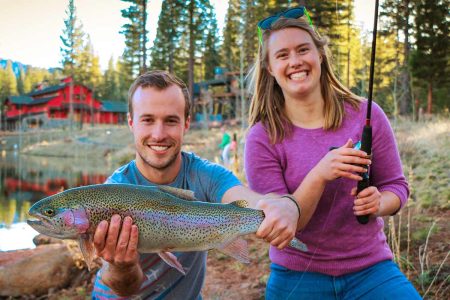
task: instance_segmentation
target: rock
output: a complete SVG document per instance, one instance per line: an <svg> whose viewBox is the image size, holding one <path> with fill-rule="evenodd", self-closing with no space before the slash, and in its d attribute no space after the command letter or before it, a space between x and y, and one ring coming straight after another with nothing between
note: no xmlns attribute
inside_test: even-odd
<svg viewBox="0 0 450 300"><path fill-rule="evenodd" d="M31 295L38 296L46 294L52 290L60 289L69 285L72 280L81 270L75 266L73 252L69 250L67 244L52 244L39 246L37 249L0 253L0 262L7 258L12 259L6 263L0 266L0 296L11 296L13 297Z"/></svg>

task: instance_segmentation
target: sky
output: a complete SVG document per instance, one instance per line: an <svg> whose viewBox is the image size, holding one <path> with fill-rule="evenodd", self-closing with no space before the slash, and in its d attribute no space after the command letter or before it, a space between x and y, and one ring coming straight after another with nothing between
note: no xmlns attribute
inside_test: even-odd
<svg viewBox="0 0 450 300"><path fill-rule="evenodd" d="M33 66L47 68L60 66L61 57L60 48L62 44L60 37L64 28L64 21L67 17L66 12L69 0L0 0L0 59L9 59ZM84 32L89 34L96 55L100 56L100 65L103 70L107 68L108 61L111 57L115 59L122 54L124 45L124 36L119 33L126 20L122 18L120 10L127 7L127 3L117 0L75 0L78 18L82 23ZM355 11L357 23L363 25L368 31L373 25L373 14L375 0L355 0ZM162 0L148 0L148 16L149 46L152 45L156 33L158 17L160 13ZM223 26L227 7L227 0L210 0L215 7L220 33Z"/></svg>

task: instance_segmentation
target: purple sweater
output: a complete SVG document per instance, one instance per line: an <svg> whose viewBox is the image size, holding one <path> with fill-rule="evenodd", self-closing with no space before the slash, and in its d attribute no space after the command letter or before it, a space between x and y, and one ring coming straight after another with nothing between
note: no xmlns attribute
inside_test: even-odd
<svg viewBox="0 0 450 300"><path fill-rule="evenodd" d="M361 270L384 260L392 259L392 253L387 244L383 229L384 223L382 218L371 219L367 225L358 224L352 208L354 198L350 194L351 189L356 186L356 182L345 178L339 178L327 184L316 209L309 223L295 235L309 247L308 252L301 252L289 247L283 250L271 247L270 258L272 262L293 270L316 272L337 276ZM366 112L367 100L360 104L360 111L354 110L349 104L345 106L346 115L342 127L335 131L325 131L321 128L315 129L306 129L293 126L292 136L272 146L266 131L262 124L258 123L249 130L245 148L245 170L250 188L260 193L274 192L280 194L293 193L307 174L326 154L331 146L342 146L350 137L354 143L360 140ZM400 198L402 206L406 203L409 193L408 186L402 171L401 163L394 136L387 117L379 106L373 103L372 112L373 142L372 152L373 156L370 172L372 185L377 187L379 191L391 191Z"/></svg>

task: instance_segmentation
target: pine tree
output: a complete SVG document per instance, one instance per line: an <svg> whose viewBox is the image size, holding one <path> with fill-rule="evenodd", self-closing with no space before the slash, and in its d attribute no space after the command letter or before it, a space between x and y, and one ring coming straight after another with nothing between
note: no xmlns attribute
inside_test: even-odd
<svg viewBox="0 0 450 300"><path fill-rule="evenodd" d="M222 47L222 60L226 68L230 71L235 71L239 70L240 58L239 43L239 35L241 27L241 5L240 0L228 0L228 7L225 21L225 25L223 31L223 37L224 39Z"/></svg>
<svg viewBox="0 0 450 300"><path fill-rule="evenodd" d="M19 68L19 75L17 78L17 91L19 95L23 95L25 92L24 83L25 85L25 71L22 65L20 65Z"/></svg>
<svg viewBox="0 0 450 300"><path fill-rule="evenodd" d="M178 54L176 49L181 37L181 28L180 21L183 10L183 5L184 1L176 0L166 0L162 2L162 8L159 16L157 32L153 45L151 53L151 65L153 69L167 70L170 72L174 72L175 60Z"/></svg>
<svg viewBox="0 0 450 300"><path fill-rule="evenodd" d="M159 17L157 34L152 49L152 58L151 62L152 68L167 70L174 73L187 82L191 92L194 81L202 80L205 76L205 68L201 66L205 63L206 53L210 53L208 64L209 72L215 67L216 55L218 41L217 36L217 23L212 6L208 0L193 0L189 1L171 0L165 0L162 4L162 9Z"/></svg>
<svg viewBox="0 0 450 300"><path fill-rule="evenodd" d="M247 72L254 63L258 50L258 42L259 44L257 29L257 24L261 19L265 18L265 14L269 14L266 9L267 4L265 1L245 0L241 0L241 6L242 10L241 15L242 21L241 23L242 27L240 31L243 33L239 40L241 45L239 45L240 50L239 52L243 51L242 55L243 57L243 64L242 69Z"/></svg>
<svg viewBox="0 0 450 300"><path fill-rule="evenodd" d="M17 95L17 81L16 76L12 68L12 62L8 59L7 64L5 69L1 68L0 69L0 117L1 115L2 110L3 112L3 107L4 99L12 95Z"/></svg>
<svg viewBox="0 0 450 300"><path fill-rule="evenodd" d="M76 67L74 70L74 74L73 75L75 82L79 83L84 84L86 85L90 79L90 73L89 71L92 61L93 52L92 47L89 36L88 36L87 40L83 48L79 54L79 55Z"/></svg>
<svg viewBox="0 0 450 300"><path fill-rule="evenodd" d="M219 47L218 31L217 22L214 12L212 12L211 21L209 25L207 30L207 34L205 44L205 50L203 55L204 67L204 77L206 80L213 79L215 75L215 68L220 66L221 60L220 58Z"/></svg>
<svg viewBox="0 0 450 300"><path fill-rule="evenodd" d="M117 71L116 71L113 58L111 57L108 63L108 67L104 73L102 82L99 88L99 92L102 98L106 100L120 101L124 101L126 99L122 99L120 95L121 95L119 84L119 80Z"/></svg>
<svg viewBox="0 0 450 300"><path fill-rule="evenodd" d="M5 87L6 77L6 70L2 68L0 68L0 105L3 105L3 103L6 97L10 96L9 95Z"/></svg>
<svg viewBox="0 0 450 300"><path fill-rule="evenodd" d="M399 87L396 91L395 97L398 98L398 113L401 115L407 115L411 110L412 101L411 96L410 81L409 54L411 46L409 40L410 42L411 29L410 18L412 6L412 1L408 0L386 0L381 5L380 19L383 20L384 26L383 30L380 30L380 35L387 34L387 35L394 34L397 36L395 42L398 48L396 55L397 62L399 66L394 72L396 81L398 76ZM403 42L399 41L402 36ZM397 86L397 81L394 85Z"/></svg>
<svg viewBox="0 0 450 300"><path fill-rule="evenodd" d="M396 53L398 52L398 48L396 42L397 37L395 33L392 33L388 35L378 35L377 39L377 43L374 78L373 94L373 98L383 109L388 115L396 114L397 105L394 97L395 81L392 75L393 73L394 75L398 67L398 62L396 58ZM370 57L371 48L368 48L366 57Z"/></svg>
<svg viewBox="0 0 450 300"><path fill-rule="evenodd" d="M188 86L191 96L193 93L194 76L195 72L194 68L197 63L197 57L201 58L204 51L204 42L206 38L207 27L211 21L211 17L214 17L213 9L209 1L210 0L190 0L187 4L188 12L186 18L186 27L189 37L188 66Z"/></svg>
<svg viewBox="0 0 450 300"><path fill-rule="evenodd" d="M330 47L334 60L335 71L339 77L343 77L343 81L345 84L345 76L347 73L346 67L348 62L347 55L348 52L347 47L347 20L350 16L351 10L348 9L348 0L339 0L335 1L312 1L308 2L307 7L312 19L313 25L320 34L330 37Z"/></svg>
<svg viewBox="0 0 450 300"><path fill-rule="evenodd" d="M99 56L95 55L92 56L91 64L89 69L90 77L89 81L87 83L90 88L94 89L94 92L101 84L103 79L103 75L100 66L100 60Z"/></svg>
<svg viewBox="0 0 450 300"><path fill-rule="evenodd" d="M188 70L189 66L188 62L189 56L189 36L188 32L184 32L181 36L180 38L178 51L176 53L176 58L174 61L174 73L181 78L184 82L188 82Z"/></svg>
<svg viewBox="0 0 450 300"><path fill-rule="evenodd" d="M415 44L416 48L411 57L411 65L414 76L418 79L419 83L425 83L427 92L427 113L432 113L433 101L433 89L441 85L447 90L447 96L448 98L449 80L449 28L448 9L450 6L449 0L418 0L414 2L416 6L415 31Z"/></svg>
<svg viewBox="0 0 450 300"><path fill-rule="evenodd" d="M147 39L146 39L148 32L145 27L147 16L146 8L147 4L147 0L121 0L121 1L130 3L130 6L126 9L121 10L122 16L128 20L128 23L124 24L121 32L125 37L125 48L122 56L124 65L124 72L128 73L128 78L126 80L130 84L136 76L146 71L147 62L146 51L147 47L146 43Z"/></svg>
<svg viewBox="0 0 450 300"><path fill-rule="evenodd" d="M81 55L80 64L80 82L84 84L93 89L96 89L99 85L102 79L102 73L100 68L99 57L94 54L94 50L93 46L89 37L88 38Z"/></svg>
<svg viewBox="0 0 450 300"><path fill-rule="evenodd" d="M68 10L66 10L67 18L64 22L65 26L63 33L60 37L63 44L60 48L62 59L63 72L65 75L69 75L73 76L79 62L80 53L83 51L83 46L84 33L82 28L82 24L78 20L76 13L76 8L74 4L74 0L69 0Z"/></svg>
<svg viewBox="0 0 450 300"><path fill-rule="evenodd" d="M31 77L29 76L31 68L32 67L28 67L27 71L25 73L24 71L23 88L23 94L29 93L32 89L33 86L31 81Z"/></svg>
<svg viewBox="0 0 450 300"><path fill-rule="evenodd" d="M3 90L5 94L9 96L12 95L17 95L17 79L12 66L12 62L13 61L9 60L7 61L5 77L3 81Z"/></svg>
<svg viewBox="0 0 450 300"><path fill-rule="evenodd" d="M128 91L130 87L132 78L130 78L130 75L128 71L128 67L126 63L121 56L119 58L116 64L116 71L118 82L118 89L119 93L115 96L120 100L126 101L128 98Z"/></svg>

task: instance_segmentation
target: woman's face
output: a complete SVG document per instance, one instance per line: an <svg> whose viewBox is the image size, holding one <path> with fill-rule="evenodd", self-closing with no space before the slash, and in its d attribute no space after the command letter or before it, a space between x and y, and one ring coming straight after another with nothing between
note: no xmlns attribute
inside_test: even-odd
<svg viewBox="0 0 450 300"><path fill-rule="evenodd" d="M316 95L320 96L320 86L321 66L322 58L309 33L299 28L285 28L271 33L267 42L268 52L268 71L275 79L281 88L283 92L285 99L297 99Z"/></svg>

